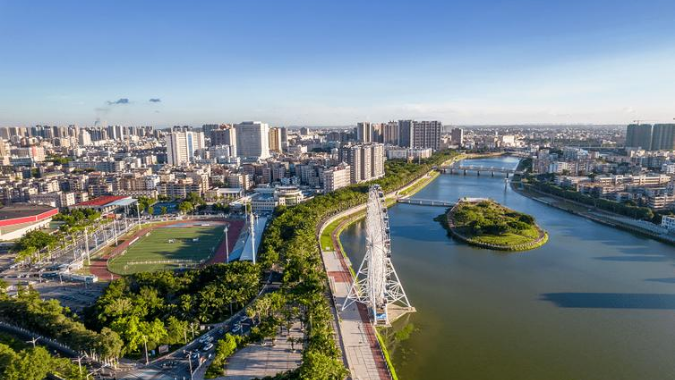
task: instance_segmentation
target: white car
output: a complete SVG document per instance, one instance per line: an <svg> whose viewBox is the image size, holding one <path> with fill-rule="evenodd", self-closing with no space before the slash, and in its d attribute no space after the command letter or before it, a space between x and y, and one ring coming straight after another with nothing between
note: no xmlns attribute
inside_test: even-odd
<svg viewBox="0 0 675 380"><path fill-rule="evenodd" d="M203 351L206 351L204 352L211 350L213 348L213 344L212 343L208 343L203 347Z"/></svg>

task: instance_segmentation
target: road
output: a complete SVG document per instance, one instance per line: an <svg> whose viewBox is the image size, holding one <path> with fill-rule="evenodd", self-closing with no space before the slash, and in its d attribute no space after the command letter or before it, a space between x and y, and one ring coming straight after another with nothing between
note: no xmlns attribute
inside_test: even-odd
<svg viewBox="0 0 675 380"><path fill-rule="evenodd" d="M203 375L206 369L213 359L216 342L232 329L236 323L242 319L248 306L258 298L267 293L278 290L279 284L271 282L271 277L266 282L256 297L246 306L225 321L210 326L210 330L172 353L156 359L147 365L143 365L127 373L118 373L118 379L183 380L191 380L190 373L191 363L196 380L198 374ZM249 334L251 326L251 320L247 318L241 322L242 329L238 334ZM199 341L207 337L213 337L213 347L208 350L203 350L205 343ZM187 356L194 353L198 353L197 357L188 360ZM202 360L203 356L207 359Z"/></svg>

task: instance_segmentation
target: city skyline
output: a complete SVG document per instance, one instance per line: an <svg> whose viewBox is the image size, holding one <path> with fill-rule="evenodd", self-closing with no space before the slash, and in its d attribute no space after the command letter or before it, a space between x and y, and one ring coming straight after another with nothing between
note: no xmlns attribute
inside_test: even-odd
<svg viewBox="0 0 675 380"><path fill-rule="evenodd" d="M381 121L403 119L439 120L446 124L627 124L636 119L672 120L675 72L671 69L675 63L675 27L670 20L675 4L664 1L634 3L601 1L546 3L523 1L511 4L442 2L409 3L395 2L321 4L301 1L291 6L268 2L249 4L181 4L177 2L109 3L52 2L24 3L1 1L0 6L0 49L10 58L0 61L0 125L65 124L92 125L97 119L112 124L171 126L181 124L198 125L226 120L262 120L273 125L351 125L358 121Z"/></svg>

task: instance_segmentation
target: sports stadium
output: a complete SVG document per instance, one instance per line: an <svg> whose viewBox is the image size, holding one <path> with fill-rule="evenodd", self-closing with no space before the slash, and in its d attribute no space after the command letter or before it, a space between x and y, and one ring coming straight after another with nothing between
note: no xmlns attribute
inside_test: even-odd
<svg viewBox="0 0 675 380"><path fill-rule="evenodd" d="M126 275L140 272L194 268L202 265L227 261L227 253L231 252L243 226L243 221L233 220L227 221L220 220L188 220L158 223L150 225L129 236L110 252L102 258L105 262L107 272L119 275ZM224 231L227 225L229 239L225 239ZM93 273L101 276L107 273ZM229 245L229 251L226 246L226 241ZM92 267L92 272L98 271Z"/></svg>

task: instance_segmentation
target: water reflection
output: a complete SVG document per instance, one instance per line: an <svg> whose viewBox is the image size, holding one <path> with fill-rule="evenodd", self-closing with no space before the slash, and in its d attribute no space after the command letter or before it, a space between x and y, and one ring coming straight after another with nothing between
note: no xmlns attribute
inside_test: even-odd
<svg viewBox="0 0 675 380"><path fill-rule="evenodd" d="M542 300L553 302L557 307L572 308L594 308L617 309L650 309L675 310L675 294L646 294L624 293L550 293L542 295Z"/></svg>

